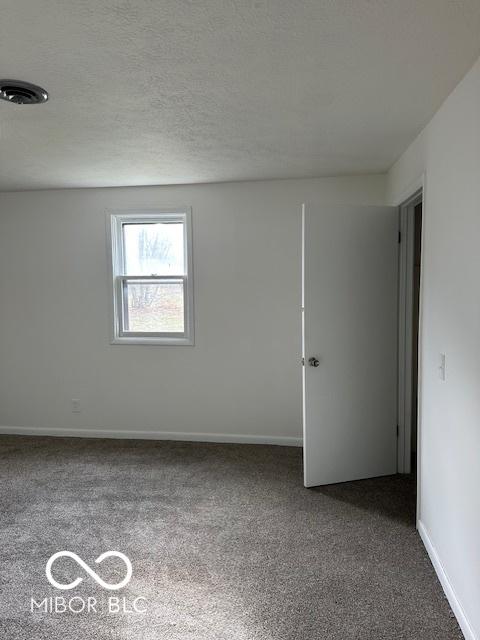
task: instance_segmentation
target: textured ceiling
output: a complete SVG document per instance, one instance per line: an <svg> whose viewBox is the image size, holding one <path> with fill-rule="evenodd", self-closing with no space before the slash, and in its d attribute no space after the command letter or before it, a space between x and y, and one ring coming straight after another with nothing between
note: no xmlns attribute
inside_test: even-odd
<svg viewBox="0 0 480 640"><path fill-rule="evenodd" d="M0 15L0 77L22 79L45 86L52 97L46 105L18 106L0 101L0 189L161 184L382 172L388 169L432 115L480 54L480 0L115 0L2 0Z"/></svg>

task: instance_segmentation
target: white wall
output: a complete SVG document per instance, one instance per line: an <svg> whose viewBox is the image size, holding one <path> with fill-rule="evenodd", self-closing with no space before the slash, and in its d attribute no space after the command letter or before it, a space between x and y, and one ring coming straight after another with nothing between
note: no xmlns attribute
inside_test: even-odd
<svg viewBox="0 0 480 640"><path fill-rule="evenodd" d="M191 186L0 193L0 426L55 433L51 430L77 429L149 432L212 434L217 438L260 436L263 441L297 442L301 435L301 377L300 360L301 238L300 207L304 198L320 198L326 203L384 204L385 198L385 177L374 176ZM109 345L109 297L105 232L105 208L193 206L196 343L194 347ZM71 412L71 398L80 398L83 409L78 415Z"/></svg>
<svg viewBox="0 0 480 640"><path fill-rule="evenodd" d="M422 397L421 402L421 497L420 528L466 636L480 638L480 285L480 60L444 104L427 127L390 171L388 178L389 201L396 203L406 195L422 172L426 171L426 188L423 266L423 342L421 350ZM446 353L446 382L440 381L438 374L440 353Z"/></svg>

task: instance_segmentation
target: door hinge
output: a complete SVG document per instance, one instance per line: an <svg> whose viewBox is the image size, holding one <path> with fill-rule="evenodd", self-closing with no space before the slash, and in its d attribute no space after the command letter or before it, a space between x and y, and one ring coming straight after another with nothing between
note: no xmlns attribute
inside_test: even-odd
<svg viewBox="0 0 480 640"><path fill-rule="evenodd" d="M398 439L399 436L399 425L397 424L396 429L396 433Z"/></svg>
<svg viewBox="0 0 480 640"><path fill-rule="evenodd" d="M302 356L301 361L302 366L305 366L305 358L303 357Z"/></svg>
<svg viewBox="0 0 480 640"><path fill-rule="evenodd" d="M398 233L398 242L400 245L401 241L401 239L402 235L400 230Z"/></svg>

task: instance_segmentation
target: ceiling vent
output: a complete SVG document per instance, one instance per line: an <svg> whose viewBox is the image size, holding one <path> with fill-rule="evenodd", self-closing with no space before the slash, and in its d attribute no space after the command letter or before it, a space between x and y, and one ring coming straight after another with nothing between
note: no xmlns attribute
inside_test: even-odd
<svg viewBox="0 0 480 640"><path fill-rule="evenodd" d="M48 100L48 95L47 91L40 87L26 82L15 80L0 80L0 99L17 104L37 104L45 102Z"/></svg>

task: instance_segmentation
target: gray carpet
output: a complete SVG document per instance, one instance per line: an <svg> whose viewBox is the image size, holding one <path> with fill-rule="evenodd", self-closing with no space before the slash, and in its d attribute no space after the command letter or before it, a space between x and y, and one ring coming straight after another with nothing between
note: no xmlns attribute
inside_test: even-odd
<svg viewBox="0 0 480 640"><path fill-rule="evenodd" d="M448 640L462 638L414 527L414 483L400 476L306 490L301 483L301 450L268 446L199 444L167 442L0 437L1 512L0 531L0 637L9 640L186 640L399 640L403 639ZM85 613L30 613L30 600L60 595L94 597L102 604L107 596L147 597L147 614ZM78 576L84 581L72 591L58 591L46 581L45 564L52 553L63 550L74 551L107 582L118 582L125 575L120 560L111 558L96 566L94 560L106 550L125 552L133 564L133 578L121 592L105 591L71 559L60 559L55 566L55 578L68 583Z"/></svg>

